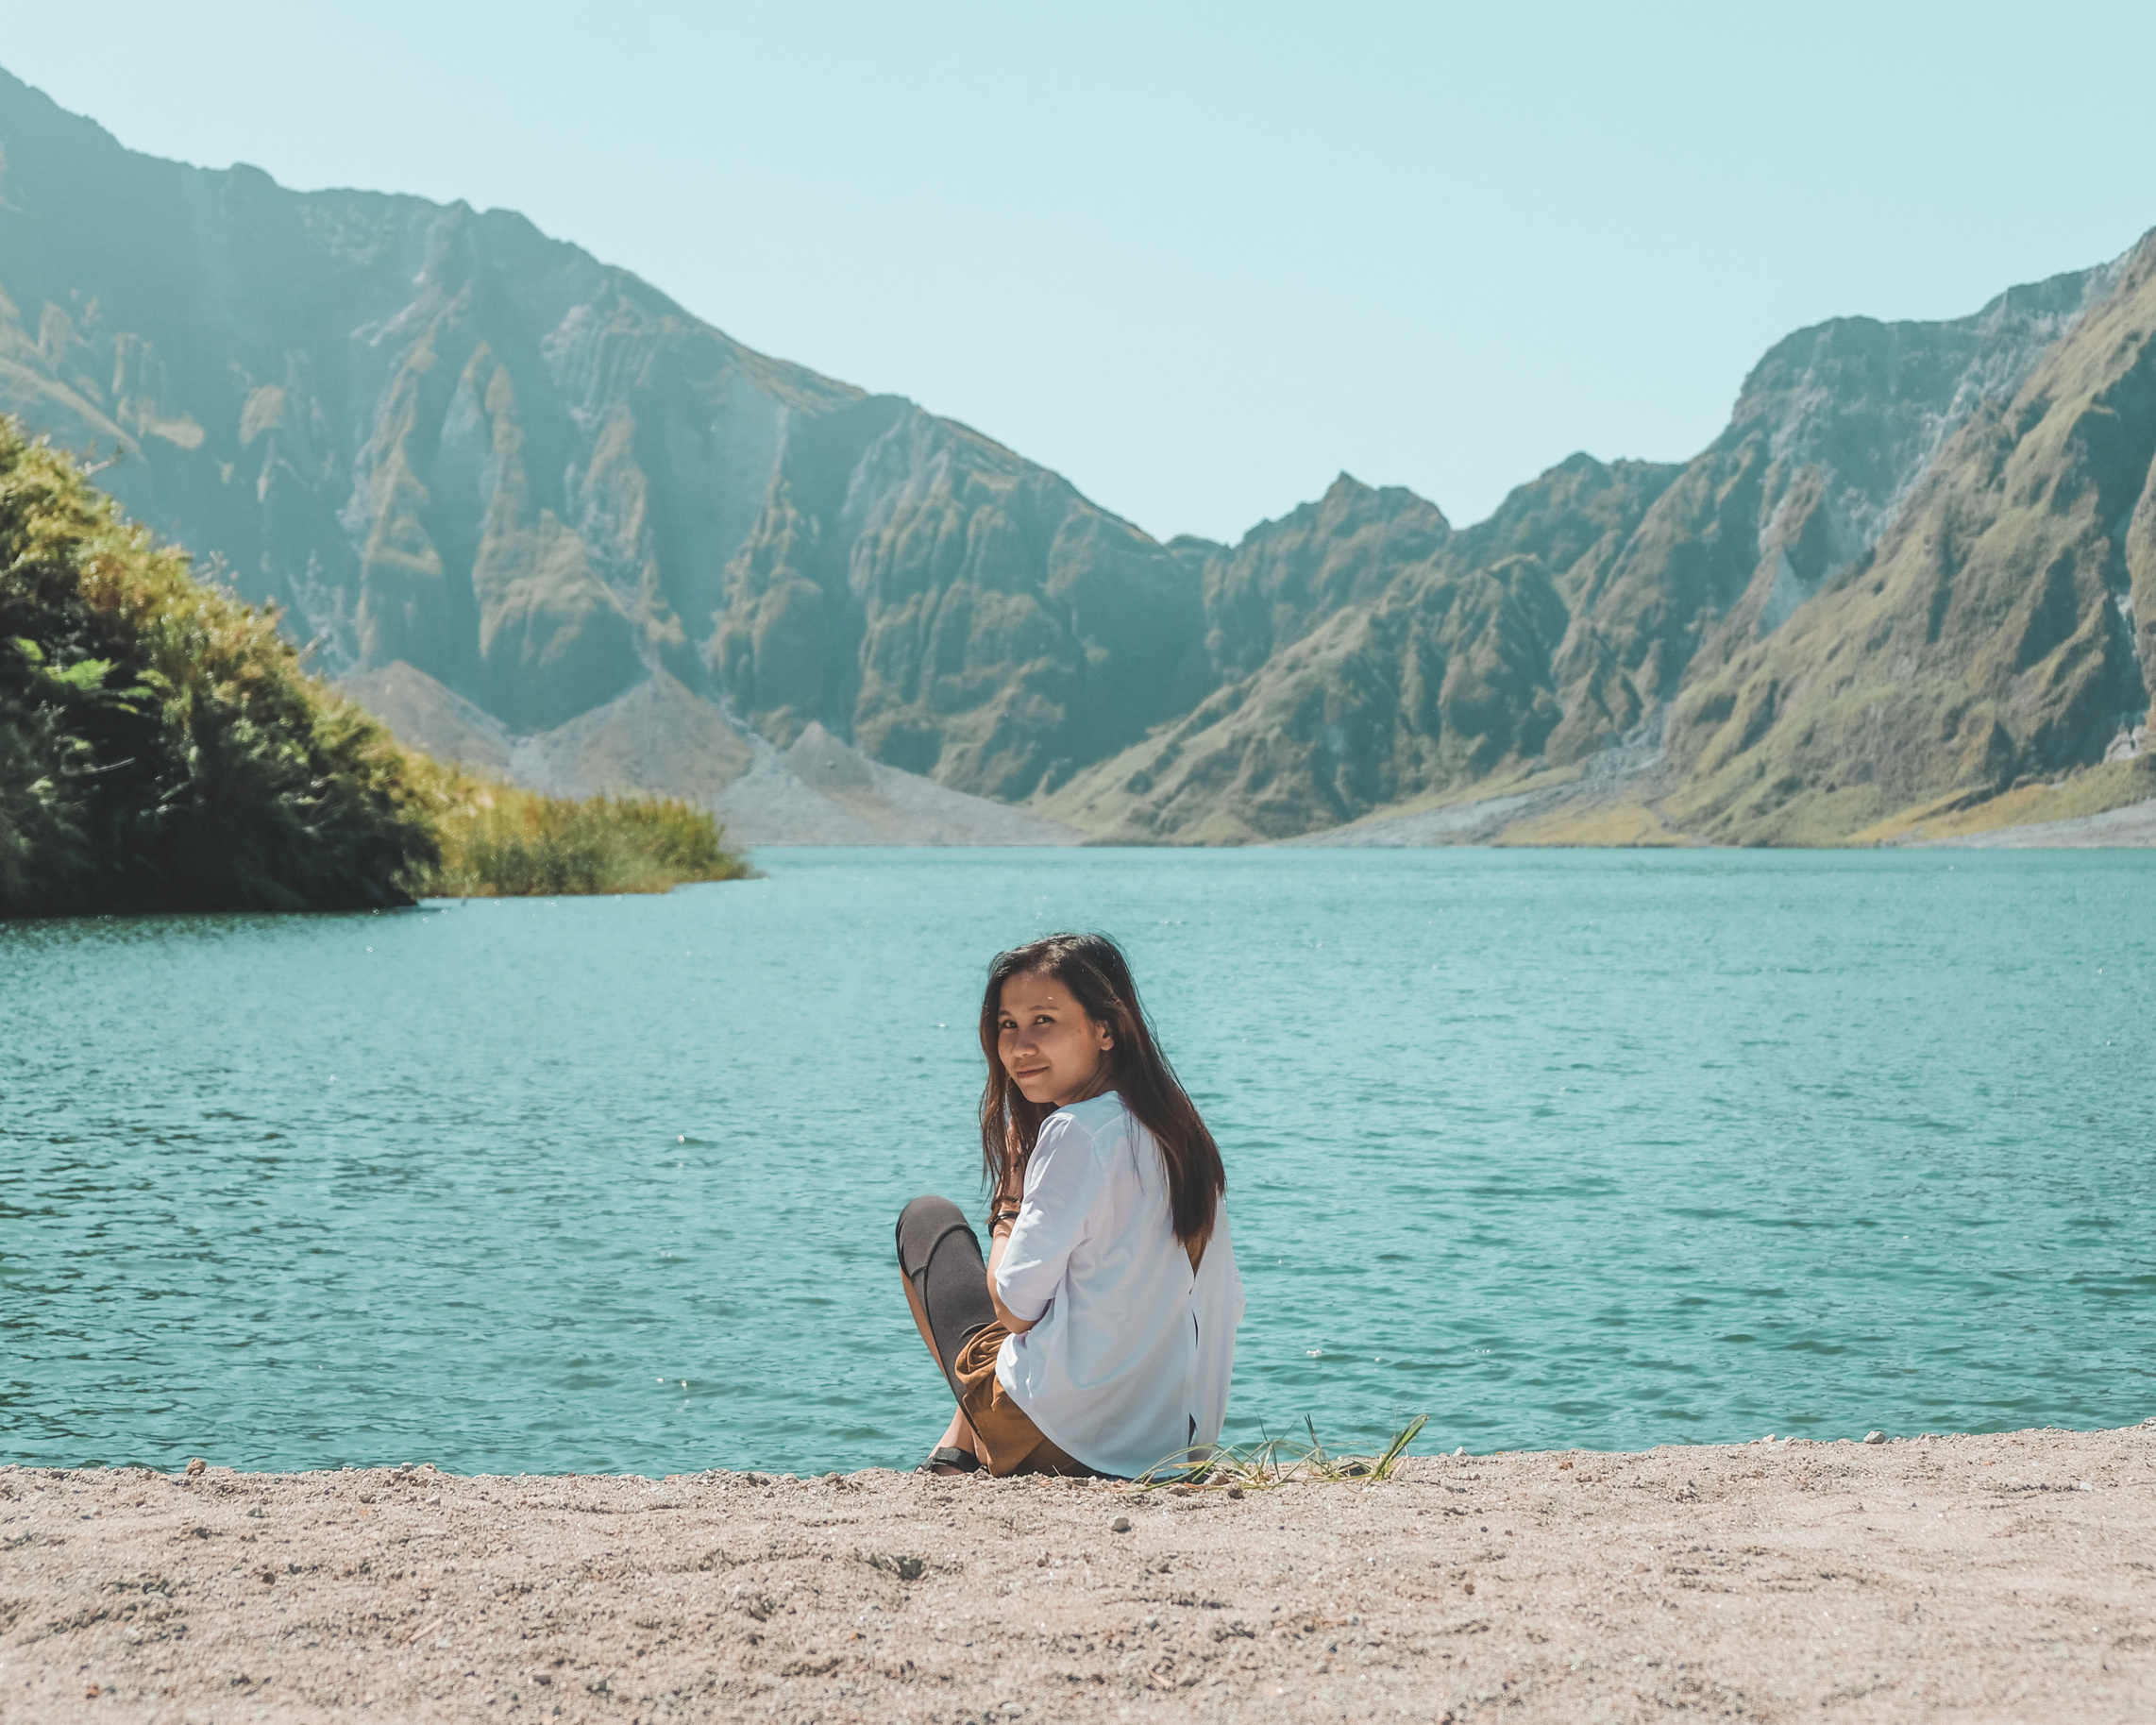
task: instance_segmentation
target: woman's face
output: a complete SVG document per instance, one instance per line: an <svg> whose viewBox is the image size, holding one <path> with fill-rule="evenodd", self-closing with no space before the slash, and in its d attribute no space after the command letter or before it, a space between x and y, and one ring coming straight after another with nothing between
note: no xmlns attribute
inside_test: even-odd
<svg viewBox="0 0 2156 1725"><path fill-rule="evenodd" d="M999 1056L1006 1071L1029 1103L1057 1107L1084 1098L1104 1085L1114 1039L1108 1028L1092 1021L1061 982L1040 972L1013 976L1002 986L999 1022Z"/></svg>

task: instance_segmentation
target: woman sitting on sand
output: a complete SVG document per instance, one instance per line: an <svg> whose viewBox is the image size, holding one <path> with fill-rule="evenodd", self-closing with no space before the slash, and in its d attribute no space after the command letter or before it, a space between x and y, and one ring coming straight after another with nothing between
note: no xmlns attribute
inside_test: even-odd
<svg viewBox="0 0 2156 1725"><path fill-rule="evenodd" d="M915 1319L958 1400L958 1411L923 1471L1137 1476L1164 1463L1202 1459L1220 1436L1244 1300L1228 1234L1222 1162L1213 1139L1155 1043L1121 951L1103 936L1059 934L1001 955L990 968L979 1025L988 1073L981 1110L985 1176L993 1187L988 1260L956 1205L936 1196L915 1199L899 1218L896 1245Z"/></svg>

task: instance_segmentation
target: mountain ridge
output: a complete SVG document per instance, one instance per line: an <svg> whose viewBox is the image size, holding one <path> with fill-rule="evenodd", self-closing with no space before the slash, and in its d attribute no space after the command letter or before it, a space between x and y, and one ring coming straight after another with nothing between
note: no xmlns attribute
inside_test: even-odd
<svg viewBox="0 0 2156 1725"><path fill-rule="evenodd" d="M1510 494L1491 517L1403 559L1381 593L1322 637L1307 626L1296 645L1038 806L1101 833L1137 842L1277 840L1373 817L1588 763L1603 752L1692 725L1702 709L1679 699L1755 641L1771 637L1864 556L1899 517L1966 423L2025 381L2130 275L2147 242L2116 261L2003 292L1968 317L1933 324L1834 318L1785 336L1746 377L1727 429L1688 464L1609 464L1577 454ZM2004 758L1976 762L1903 736L1900 784L1914 803L1974 781L1999 789L2016 776ZM1737 820L1693 797L1669 805L1727 841L1792 835L1764 804ZM1802 827L1809 841L1841 839L1889 813L1873 798L1850 799L1846 820ZM1701 753L1671 762L1655 750L1643 795L1663 805ZM1254 541L1281 533L1293 516L1266 523L1213 558L1249 558ZM1465 602L1478 618L1470 640L1447 638L1442 618ZM1326 765L1350 732L1358 773L1342 775ZM1287 773L1304 782L1285 798L1274 789ZM2084 740L2080 765L2104 757ZM1739 731L1740 754L1760 740ZM2134 688L2114 691L2131 711Z"/></svg>
<svg viewBox="0 0 2156 1725"><path fill-rule="evenodd" d="M656 737L613 750L618 769L715 801L756 761L814 733L870 763L1117 842L1255 842L1291 837L1534 783L1537 808L1573 781L1640 805L1610 830L1740 842L1838 841L1911 807L2139 753L2156 598L2156 505L2091 530L2066 468L2096 459L2024 398L2032 377L2097 375L2077 345L2108 315L2111 345L2146 339L2156 310L2138 285L2147 250L2004 292L1966 317L1928 323L1830 318L1777 341L1743 380L1726 429L1689 462L1604 462L1577 453L1515 489L1486 520L1457 528L1427 499L1348 477L1227 545L1186 535L1163 545L984 432L743 347L636 278L508 212L374 192L287 192L256 168L201 169L143 156L0 72L0 406L37 431L121 451L112 488L137 516L220 568L244 599L282 605L327 671L361 687L402 666L437 687L413 712L468 702L515 748L597 714L697 713L698 760ZM1911 692L1890 674L1838 685L1850 710L1828 724L1819 666L1865 660L1849 572L1895 560L1948 494L1962 521L1987 521L1993 550L1930 581L1990 585ZM2097 500L2140 482L2149 414L2129 364L2073 411L2111 415ZM2002 618L2045 583L2041 625L2002 648ZM2079 562L2060 578L2007 550L2014 533ZM2008 506L2001 484L2050 499Z"/></svg>

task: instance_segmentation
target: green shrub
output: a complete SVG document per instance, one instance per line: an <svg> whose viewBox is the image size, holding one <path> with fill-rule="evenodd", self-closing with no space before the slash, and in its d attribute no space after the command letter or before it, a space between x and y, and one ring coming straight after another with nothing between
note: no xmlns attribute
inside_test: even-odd
<svg viewBox="0 0 2156 1725"><path fill-rule="evenodd" d="M708 812L664 797L560 801L407 753L378 720L304 670L298 651L276 631L276 617L193 579L185 552L157 545L65 456L0 418L0 917L158 911L355 909L411 904L413 897L661 891L680 882L732 879L749 872Z"/></svg>
<svg viewBox="0 0 2156 1725"><path fill-rule="evenodd" d="M158 910L363 908L409 902L403 880L435 862L438 842L403 753L379 723L304 673L295 650L276 632L275 618L192 578L184 552L156 545L63 455L0 420L0 916Z"/></svg>

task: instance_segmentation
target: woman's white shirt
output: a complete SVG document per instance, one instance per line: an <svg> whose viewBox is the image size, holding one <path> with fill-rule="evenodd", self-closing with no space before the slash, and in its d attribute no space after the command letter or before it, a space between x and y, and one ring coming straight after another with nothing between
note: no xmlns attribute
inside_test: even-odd
<svg viewBox="0 0 2156 1725"><path fill-rule="evenodd" d="M997 1358L997 1379L1045 1434L1073 1458L1101 1473L1130 1477L1218 1440L1224 1419L1237 1330L1245 1308L1223 1201L1196 1273L1172 1228L1164 1159L1153 1133L1111 1092L1059 1109L1044 1123L1026 1169L1021 1207L996 1273L997 1292L1006 1309L1034 1327L1004 1341Z"/></svg>

